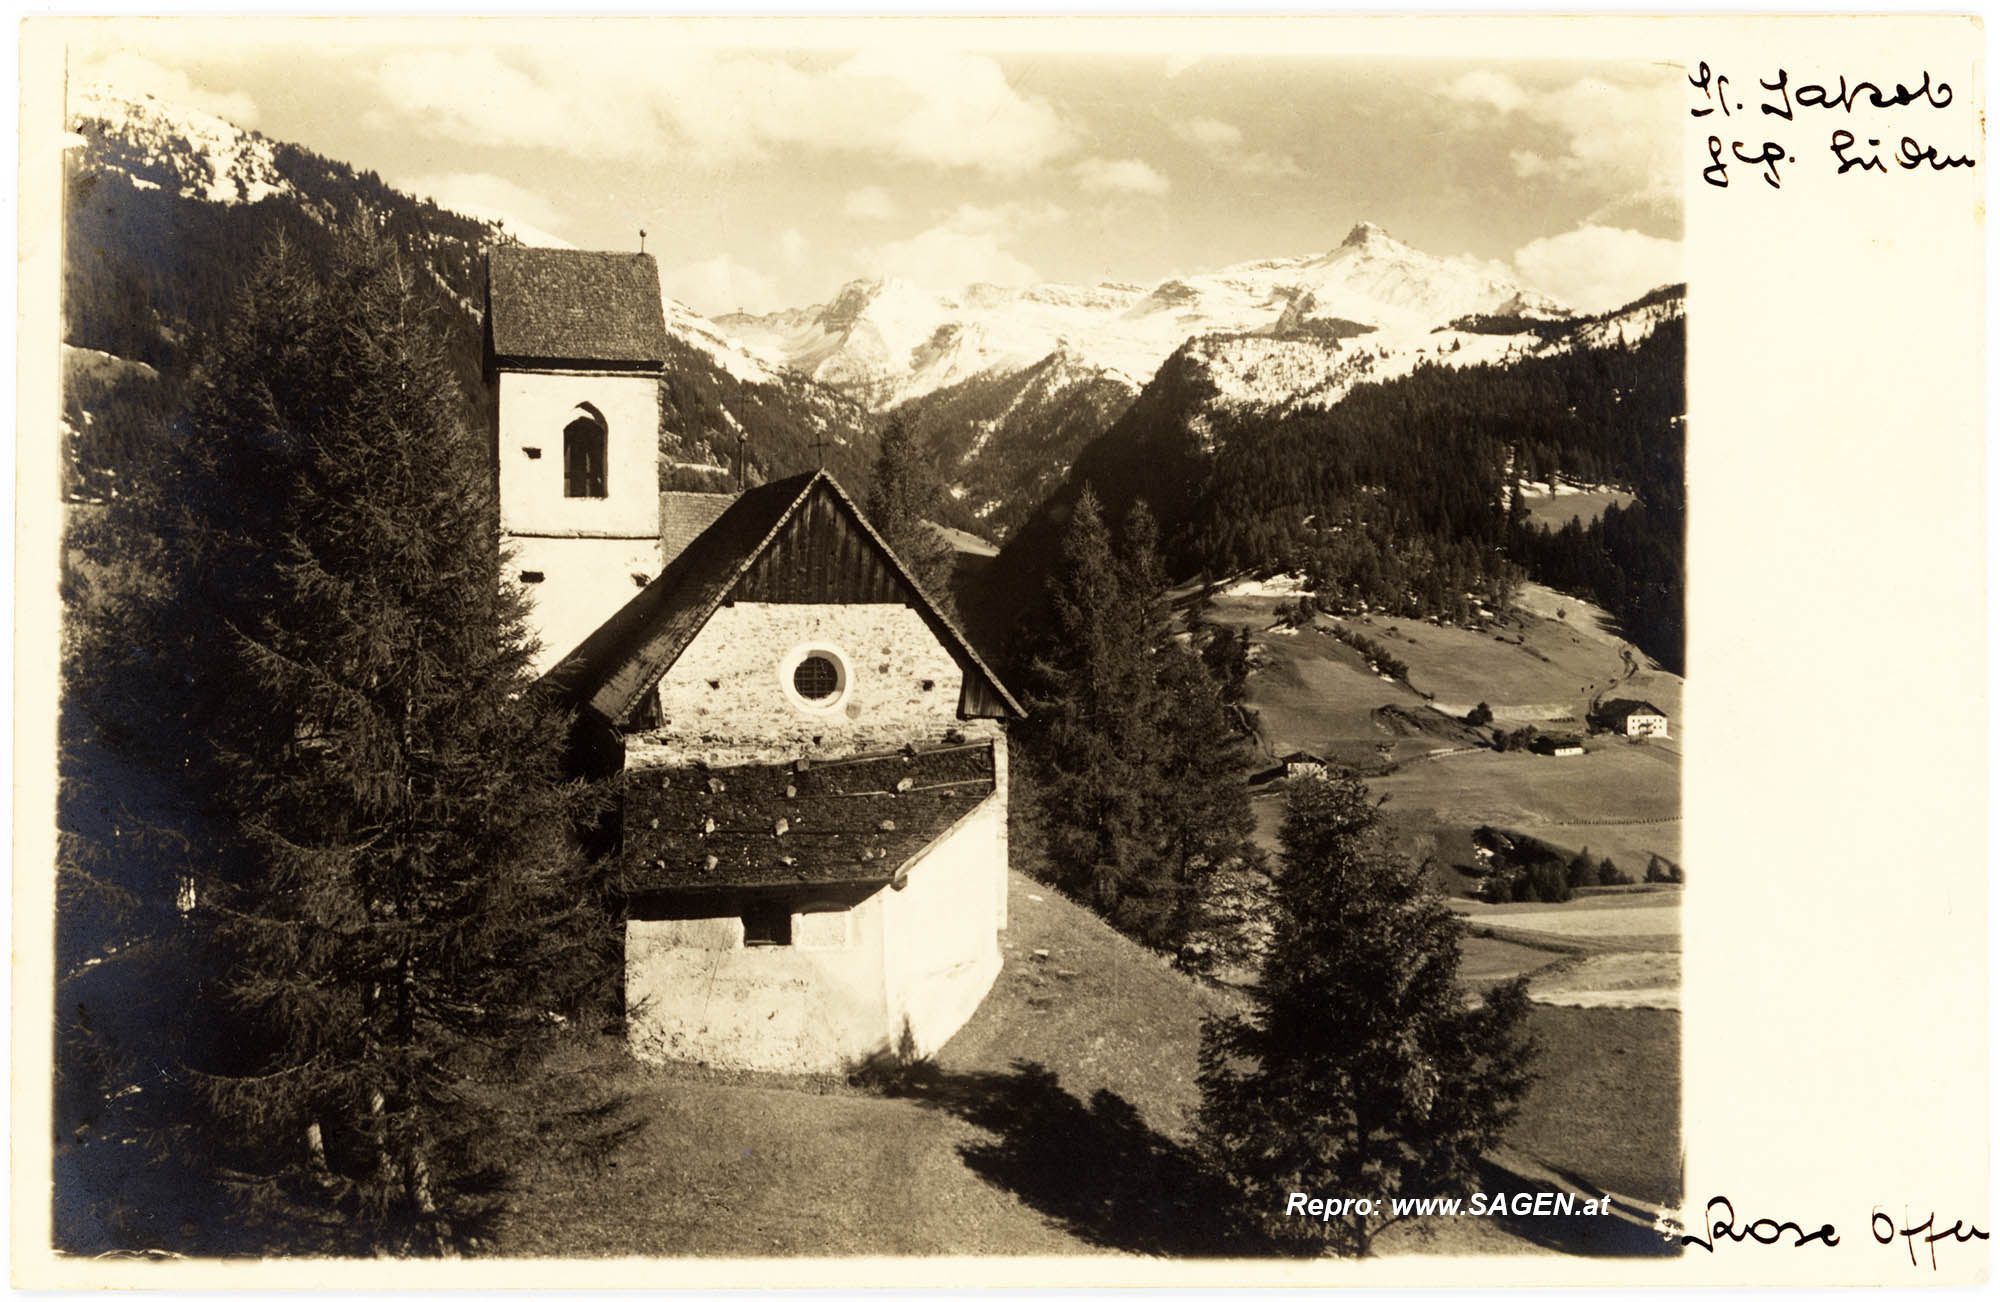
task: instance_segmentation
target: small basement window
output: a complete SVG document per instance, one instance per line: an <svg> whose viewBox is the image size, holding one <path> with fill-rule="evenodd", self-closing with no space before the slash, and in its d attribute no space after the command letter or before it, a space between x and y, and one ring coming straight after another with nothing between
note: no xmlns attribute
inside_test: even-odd
<svg viewBox="0 0 2000 1302"><path fill-rule="evenodd" d="M537 584L545 581L545 573L537 570L524 570L520 572L520 580L526 584Z"/></svg>
<svg viewBox="0 0 2000 1302"><path fill-rule="evenodd" d="M792 915L787 905L760 902L746 905L743 912L744 941L745 947L788 946L792 945Z"/></svg>
<svg viewBox="0 0 2000 1302"><path fill-rule="evenodd" d="M541 447L525 446L522 449L528 459L540 459L542 452Z"/></svg>

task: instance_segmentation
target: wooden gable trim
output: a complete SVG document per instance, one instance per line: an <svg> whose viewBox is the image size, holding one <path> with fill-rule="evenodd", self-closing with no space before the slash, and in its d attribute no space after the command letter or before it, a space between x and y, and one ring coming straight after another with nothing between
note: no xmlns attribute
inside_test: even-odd
<svg viewBox="0 0 2000 1302"><path fill-rule="evenodd" d="M817 472L780 514L760 541L748 550L697 615L692 634L639 686L638 697L653 691L718 609L729 602L746 601L792 604L905 603L916 609L932 632L966 671L959 704L960 717L1026 717L1024 711L951 620L937 607L837 482L823 470Z"/></svg>

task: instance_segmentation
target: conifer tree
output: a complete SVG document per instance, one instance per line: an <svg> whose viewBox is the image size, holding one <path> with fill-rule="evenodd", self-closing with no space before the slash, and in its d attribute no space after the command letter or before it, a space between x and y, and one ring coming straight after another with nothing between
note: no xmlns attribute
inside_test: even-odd
<svg viewBox="0 0 2000 1302"><path fill-rule="evenodd" d="M258 1223L284 1225L290 1247L448 1254L475 1244L500 1206L505 1116L492 1100L494 1081L596 1005L611 967L600 883L571 836L589 799L558 772L564 725L531 692L521 596L502 582L490 469L445 359L442 330L419 309L410 271L384 236L359 225L340 232L330 268L317 272L282 244L254 271L196 396L164 526L176 563L163 625L193 630L178 654L206 754L199 765L225 833L198 874L192 920L215 967L201 1015L214 1031L189 1068L204 1105L187 1140L215 1153Z"/></svg>
<svg viewBox="0 0 2000 1302"><path fill-rule="evenodd" d="M1209 881L1220 864L1245 852L1254 822L1244 778L1248 765L1246 749L1227 708L1224 691L1195 652L1175 637L1166 595L1166 573L1158 549L1158 530L1144 499L1135 502L1126 520L1122 566L1138 607L1147 664L1154 751L1141 757L1153 811L1149 826L1158 858L1143 935L1157 944L1180 945L1201 925Z"/></svg>
<svg viewBox="0 0 2000 1302"><path fill-rule="evenodd" d="M1461 925L1415 867L1389 851L1366 786L1348 772L1289 782L1275 930L1250 1015L1211 1019L1204 1029L1199 1126L1203 1147L1254 1207L1270 1208L1273 1235L1320 1237L1339 1254L1360 1256L1395 1219L1387 1198L1467 1189L1480 1154L1501 1137L1530 1081L1531 1050L1519 1033L1527 1009L1525 979L1495 988L1470 1007L1457 981ZM1379 1200L1377 1215L1343 1214L1323 1223L1276 1215L1291 1190L1336 1192L1343 1198Z"/></svg>
<svg viewBox="0 0 2000 1302"><path fill-rule="evenodd" d="M1151 805L1143 762L1157 750L1157 716L1144 636L1146 614L1116 557L1096 496L1087 489L1077 502L1063 542L1061 562L1051 578L1052 636L1030 666L1028 749L1036 764L1038 801L1053 884L1092 905L1116 922L1146 890L1152 866L1147 833Z"/></svg>
<svg viewBox="0 0 2000 1302"><path fill-rule="evenodd" d="M955 550L934 526L942 493L934 475L923 459L916 438L900 415L890 417L883 431L865 506L869 521L927 594L950 610L955 609L953 582Z"/></svg>
<svg viewBox="0 0 2000 1302"><path fill-rule="evenodd" d="M1178 950L1200 923L1208 879L1225 860L1243 852L1250 827L1243 748L1215 683L1195 655L1176 641L1151 514L1141 501L1129 513L1122 552L1114 548L1095 495L1087 489L1077 503L1051 585L1053 624L1042 654L1032 662L1028 753L1035 763L1048 860L1057 885L1090 903L1123 930L1156 947Z"/></svg>

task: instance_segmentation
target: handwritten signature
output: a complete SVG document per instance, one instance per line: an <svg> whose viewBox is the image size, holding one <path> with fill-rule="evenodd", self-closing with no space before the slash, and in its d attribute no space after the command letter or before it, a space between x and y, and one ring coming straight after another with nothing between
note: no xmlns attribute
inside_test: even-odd
<svg viewBox="0 0 2000 1302"><path fill-rule="evenodd" d="M1704 1208L1707 1219L1701 1235L1678 1234L1678 1243L1685 1247L1698 1247L1713 1255L1719 1243L1735 1242L1802 1248L1815 1243L1827 1248L1838 1246L1842 1238L1830 1221L1809 1232L1798 1221L1761 1217L1741 1223L1731 1200L1724 1195L1710 1198ZM1911 1213L1906 1207L1903 1224L1899 1229L1895 1218L1878 1206L1870 1214L1871 1235L1878 1244L1891 1245L1902 1239L1913 1267L1921 1264L1915 1247L1920 1238L1927 1246L1931 1269L1938 1270L1938 1244L1989 1240L1989 1232L1960 1218L1940 1229L1936 1212L1928 1213L1921 1223L1911 1224Z"/></svg>

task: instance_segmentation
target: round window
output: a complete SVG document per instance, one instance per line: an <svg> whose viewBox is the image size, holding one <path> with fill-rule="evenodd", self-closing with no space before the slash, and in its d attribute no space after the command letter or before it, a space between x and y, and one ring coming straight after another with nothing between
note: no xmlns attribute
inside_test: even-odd
<svg viewBox="0 0 2000 1302"><path fill-rule="evenodd" d="M824 643L795 646L776 665L777 685L793 707L818 716L836 710L850 695L849 673L844 652Z"/></svg>
<svg viewBox="0 0 2000 1302"><path fill-rule="evenodd" d="M833 696L839 687L840 675L837 667L830 658L822 654L810 654L801 660L793 670L792 679L794 687L800 696L809 702L822 702Z"/></svg>

